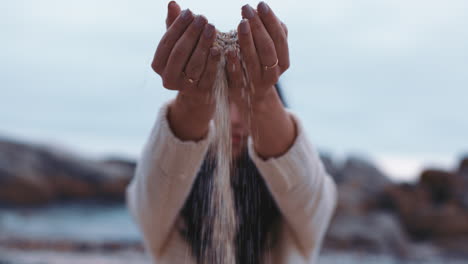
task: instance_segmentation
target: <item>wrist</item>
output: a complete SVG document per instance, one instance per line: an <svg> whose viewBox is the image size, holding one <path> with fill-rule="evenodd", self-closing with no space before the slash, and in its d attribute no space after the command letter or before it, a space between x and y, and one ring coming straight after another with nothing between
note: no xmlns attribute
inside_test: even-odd
<svg viewBox="0 0 468 264"><path fill-rule="evenodd" d="M213 99L209 96L197 96L187 95L179 92L176 97L174 101L174 105L179 108L184 110L187 112L196 114L197 113L206 113L213 112L214 110L214 106L215 104Z"/></svg>
<svg viewBox="0 0 468 264"><path fill-rule="evenodd" d="M212 118L214 111L214 104L206 100L203 100L179 93L169 106L168 115L168 120L174 133L182 140L197 140L202 138L207 134L209 123Z"/></svg>
<svg viewBox="0 0 468 264"><path fill-rule="evenodd" d="M267 111L272 108L270 107L275 107L279 106L283 107L282 103L274 87L269 88L271 89L267 89L267 91L260 95L254 96L253 95L251 106L253 111L256 112L262 112Z"/></svg>

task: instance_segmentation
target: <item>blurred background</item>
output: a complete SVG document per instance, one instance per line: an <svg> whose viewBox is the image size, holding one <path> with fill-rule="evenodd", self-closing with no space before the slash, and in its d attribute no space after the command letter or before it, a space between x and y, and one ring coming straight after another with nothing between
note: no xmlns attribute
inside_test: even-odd
<svg viewBox="0 0 468 264"><path fill-rule="evenodd" d="M267 1L289 30L291 67L280 79L288 105L302 119L308 135L321 152L324 162L340 187L340 204L325 243L321 261L325 263L383 262L394 263L465 261L468 255L468 162L468 103L468 2L463 0L436 1L370 0ZM145 262L138 232L124 206L123 191L132 175L136 160L155 120L159 107L176 94L162 88L161 79L149 68L155 49L164 32L167 1L81 0L2 1L0 20L2 31L0 46L0 263L95 263ZM180 6L206 16L221 32L235 29L240 21L240 7L248 3L255 7L258 1L181 1Z"/></svg>

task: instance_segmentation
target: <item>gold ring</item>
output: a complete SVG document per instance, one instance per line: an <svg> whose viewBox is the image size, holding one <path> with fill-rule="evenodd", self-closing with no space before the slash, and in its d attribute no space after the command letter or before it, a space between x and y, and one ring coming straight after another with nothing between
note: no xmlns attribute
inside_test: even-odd
<svg viewBox="0 0 468 264"><path fill-rule="evenodd" d="M184 79L190 83L191 84L195 83L197 81L193 79L188 77L184 71L182 73L184 77Z"/></svg>
<svg viewBox="0 0 468 264"><path fill-rule="evenodd" d="M267 70L277 67L279 62L278 57L276 61L272 66L264 66L264 70Z"/></svg>

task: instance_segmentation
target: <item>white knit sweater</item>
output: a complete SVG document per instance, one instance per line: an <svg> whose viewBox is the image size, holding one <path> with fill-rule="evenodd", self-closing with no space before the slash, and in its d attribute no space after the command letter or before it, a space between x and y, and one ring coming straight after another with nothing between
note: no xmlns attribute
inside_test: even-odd
<svg viewBox="0 0 468 264"><path fill-rule="evenodd" d="M192 185L204 159L210 142L213 138L215 128L211 122L207 138L197 142L180 140L171 131L167 119L168 103L161 109L138 163L134 178L127 189L127 204L143 235L145 247L154 264L196 264L189 245L180 234L179 229L184 225L179 213L190 192ZM326 172L316 151L309 142L297 117L291 114L297 125L297 136L291 148L281 157L264 160L255 153L251 139L248 143L249 154L265 181L282 214L278 242L272 250L265 253L265 263L278 264L290 263L295 264L316 263L323 238L336 205L337 195L335 183Z"/></svg>

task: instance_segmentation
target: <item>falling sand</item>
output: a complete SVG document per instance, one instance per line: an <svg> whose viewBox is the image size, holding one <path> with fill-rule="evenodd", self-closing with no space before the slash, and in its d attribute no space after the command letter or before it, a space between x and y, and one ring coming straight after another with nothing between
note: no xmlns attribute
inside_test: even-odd
<svg viewBox="0 0 468 264"><path fill-rule="evenodd" d="M216 166L213 185L211 206L215 215L212 216L213 222L212 252L204 252L210 255L207 259L212 259L213 263L233 264L236 262L234 240L237 229L237 222L233 195L230 178L232 166L232 152L230 115L229 104L228 77L226 71L227 58L226 57L229 51L235 51L238 57L241 58L239 47L237 40L237 31L232 31L228 33L217 33L217 37L214 45L220 49L222 55L218 66L218 70L213 89L216 103L214 118L214 122L216 129L215 137L213 146L212 157L216 162ZM241 60L242 70L244 73L244 84L246 84L248 77L246 73L245 66ZM248 93L243 92L243 97L248 99Z"/></svg>

